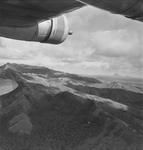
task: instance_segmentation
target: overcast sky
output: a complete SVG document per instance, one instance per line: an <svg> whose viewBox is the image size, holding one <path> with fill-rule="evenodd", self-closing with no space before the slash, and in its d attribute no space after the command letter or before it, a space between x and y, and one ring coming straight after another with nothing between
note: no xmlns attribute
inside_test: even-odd
<svg viewBox="0 0 143 150"><path fill-rule="evenodd" d="M0 65L8 62L23 63L35 65L40 65L67 72L82 74L86 74L90 75L101 74L110 75L117 74L129 76L134 76L143 77L143 23L131 20L118 15L113 15L107 12L91 7L86 7L71 13L67 15L71 29L74 31L74 34L67 39L63 44L57 46L53 45L36 43L24 42L0 38Z"/></svg>

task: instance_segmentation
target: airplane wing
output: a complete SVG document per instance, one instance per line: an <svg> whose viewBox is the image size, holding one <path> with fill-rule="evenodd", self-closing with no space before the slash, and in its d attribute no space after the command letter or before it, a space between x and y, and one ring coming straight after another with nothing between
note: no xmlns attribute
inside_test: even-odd
<svg viewBox="0 0 143 150"><path fill-rule="evenodd" d="M111 12L116 14L120 14L130 18L138 20L143 21L143 0L0 0L0 36L14 39L18 40L33 41L45 43L57 44L61 43L66 39L69 34L69 28L67 22L66 17L62 16L63 13L66 13L82 7L86 5L92 5L99 8L110 11Z"/></svg>
<svg viewBox="0 0 143 150"><path fill-rule="evenodd" d="M99 8L110 11L111 12L116 14L120 14L125 16L129 18L141 21L143 21L143 0L77 0L78 2L82 2L83 4L87 4L92 5Z"/></svg>
<svg viewBox="0 0 143 150"><path fill-rule="evenodd" d="M47 20L54 17L67 12L72 11L85 5L83 3L73 0L0 0L0 26L28 26L33 24L42 20Z"/></svg>
<svg viewBox="0 0 143 150"><path fill-rule="evenodd" d="M81 7L89 4L102 9L107 10L113 13L120 14L121 14L127 17L138 20L143 21L143 0L0 0L0 26L28 26L42 20L46 20L50 18L54 17L67 12L72 11Z"/></svg>

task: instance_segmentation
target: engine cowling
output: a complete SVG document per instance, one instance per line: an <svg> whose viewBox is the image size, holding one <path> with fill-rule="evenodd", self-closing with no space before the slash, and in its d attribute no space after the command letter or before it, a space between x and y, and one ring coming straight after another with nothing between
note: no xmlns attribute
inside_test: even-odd
<svg viewBox="0 0 143 150"><path fill-rule="evenodd" d="M69 33L69 28L68 23L66 17L62 15L63 16L56 17L58 18L53 18L53 19L41 22L33 26L27 27L0 27L0 36L13 39L19 40L30 41L34 41L44 43L59 44L63 42L67 37Z"/></svg>

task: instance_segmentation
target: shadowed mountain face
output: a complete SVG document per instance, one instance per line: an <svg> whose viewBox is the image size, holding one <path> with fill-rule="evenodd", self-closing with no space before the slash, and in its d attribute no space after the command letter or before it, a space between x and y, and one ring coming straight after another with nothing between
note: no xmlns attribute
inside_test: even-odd
<svg viewBox="0 0 143 150"><path fill-rule="evenodd" d="M132 85L121 84L117 82L107 83L102 82L98 79L85 77L61 72L48 69L49 68L24 65L11 64L7 64L0 67L0 81L1 85L0 106L0 150L143 150L143 88Z"/></svg>

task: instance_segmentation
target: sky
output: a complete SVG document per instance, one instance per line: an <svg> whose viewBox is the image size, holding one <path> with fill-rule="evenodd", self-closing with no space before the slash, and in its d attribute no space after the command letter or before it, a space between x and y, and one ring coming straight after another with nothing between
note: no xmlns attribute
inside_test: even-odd
<svg viewBox="0 0 143 150"><path fill-rule="evenodd" d="M77 10L66 15L69 21L70 28L73 31L73 35L69 37L64 43L60 45L56 45L44 44L32 42L27 42L12 40L4 38L0 38L0 65L8 62L11 63L20 63L24 64L45 66L49 68L72 73L88 75L95 75L99 74L104 75L117 75L137 77L143 77L143 23L136 21L131 20L119 15L115 15L105 11L89 6L84 8Z"/></svg>

